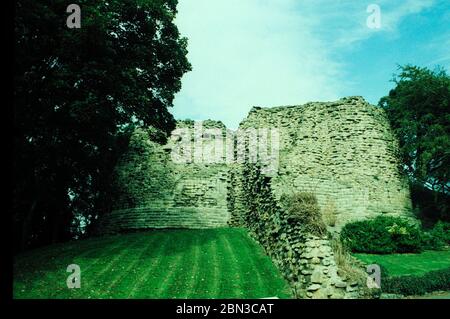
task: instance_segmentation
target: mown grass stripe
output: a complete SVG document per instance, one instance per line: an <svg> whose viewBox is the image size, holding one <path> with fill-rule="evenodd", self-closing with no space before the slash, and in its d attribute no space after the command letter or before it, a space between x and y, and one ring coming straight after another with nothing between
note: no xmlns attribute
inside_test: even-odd
<svg viewBox="0 0 450 319"><path fill-rule="evenodd" d="M170 296L166 297L164 293L167 289L167 285L171 282L171 277L173 277L179 262L182 258L183 253L180 252L165 258L166 264L167 265L161 268L160 274L156 276L157 279L153 281L156 285L152 289L154 293L154 298L170 298Z"/></svg>
<svg viewBox="0 0 450 319"><path fill-rule="evenodd" d="M138 243L143 241L142 236L137 238L133 238L133 240L124 240L125 246L124 244L114 257L109 259L106 263L96 263L92 265L86 270L82 271L84 275L82 281L86 289L90 289L90 296L97 298L100 296L104 295L101 286L106 282L110 282L112 275L118 276L112 272L119 267L116 266L121 263L123 259L129 252L131 247L136 245Z"/></svg>
<svg viewBox="0 0 450 319"><path fill-rule="evenodd" d="M157 298L166 298L170 299L174 298L178 298L180 291L183 291L182 285L186 282L186 276L190 267L190 263L187 261L190 261L189 248L193 246L193 236L183 237L178 241L179 243L177 248L178 251L174 258L167 264L170 270L163 278L160 286L157 293Z"/></svg>
<svg viewBox="0 0 450 319"><path fill-rule="evenodd" d="M248 296L252 297L256 297L252 295L256 289L257 291L258 281L255 275L255 269L253 269L249 263L249 259L247 254L241 250L243 246L242 239L240 235L235 237L227 236L226 238L228 245L232 252L235 257L235 261L237 265L240 276L240 281L241 291L245 291ZM239 246L239 250L235 249Z"/></svg>
<svg viewBox="0 0 450 319"><path fill-rule="evenodd" d="M101 276L97 274L96 270L97 268L101 269L100 274L104 272L126 252L127 248L140 240L140 237L130 236L127 240L123 239L118 241L119 244L107 252L100 255L95 256L95 251L92 251L88 254L94 256L90 262L86 264L81 257L76 263L80 265L81 271L81 289L69 289L65 286L60 290L67 295L67 294L72 298L80 298L86 296L89 298L93 298L97 297L96 288L103 283ZM112 258L105 258L110 256L116 256Z"/></svg>
<svg viewBox="0 0 450 319"><path fill-rule="evenodd" d="M211 244L206 245L204 244L208 237L203 234L197 238L201 243L199 248L198 246L198 259L197 263L198 267L197 274L188 298L206 298L210 296L209 291L211 284L214 279L212 277L212 271L215 265L212 263Z"/></svg>
<svg viewBox="0 0 450 319"><path fill-rule="evenodd" d="M209 282L210 286L210 289L212 298L218 298L219 294L220 281L225 279L222 279L221 274L223 270L221 268L221 262L220 264L218 260L217 249L217 241L215 240L211 243L210 247L212 262L212 267L213 273Z"/></svg>
<svg viewBox="0 0 450 319"><path fill-rule="evenodd" d="M118 287L119 282L125 280L127 283L130 278L132 272L136 267L142 259L146 252L151 249L152 245L156 240L155 236L143 236L141 240L137 242L138 247L132 249L128 249L122 256L126 256L130 258L121 258L121 269L117 271L115 275L109 278L109 284L104 287L101 285L98 286L97 291L100 291L100 297L105 294L110 295L118 295L122 292ZM102 278L99 278L98 282L104 283L108 283L108 280L102 280ZM137 248L141 245L139 244L143 244L141 248Z"/></svg>
<svg viewBox="0 0 450 319"><path fill-rule="evenodd" d="M220 283L219 298L239 298L243 295L242 290L242 280L237 261L236 257L228 241L226 236L224 234L220 234L219 240L221 251L224 253L220 255L219 259L222 265L221 269L226 269L226 273L228 274L228 278L223 277Z"/></svg>
<svg viewBox="0 0 450 319"><path fill-rule="evenodd" d="M236 254L240 255L237 261L240 269L240 272L243 276L243 287L247 292L253 294L249 297L254 298L258 298L265 297L266 291L262 279L260 272L259 274L260 267L264 266L264 263L259 263L258 267L254 262L255 258L254 257L260 253L255 246L250 246L251 240L250 242L247 238L243 238L243 234L239 233L239 236L229 237L230 247L234 249L239 246L239 250Z"/></svg>
<svg viewBox="0 0 450 319"><path fill-rule="evenodd" d="M31 255L36 254L36 260L42 260L43 256L34 251L23 260L19 256L16 264L19 274L14 276L14 298L176 298L251 298L271 296L290 297L285 291L286 284L270 260L250 237L246 236L245 230L224 228L203 230L161 230L130 234L126 234L105 239L92 239L66 250L57 258L52 258L33 268L21 268L24 264L30 266L33 259ZM70 289L66 288L67 264L75 263L81 266L81 289ZM54 253L48 248L45 255L52 256L63 251L59 246ZM36 288L29 291L30 286Z"/></svg>
<svg viewBox="0 0 450 319"><path fill-rule="evenodd" d="M263 295L256 297L270 297L274 295L269 291L273 289L272 282L267 279L276 277L272 275L276 270L270 259L259 245L251 239L247 240L241 240L246 248L247 254L248 257L252 256L253 257L248 259L254 270L258 280L259 285L259 289ZM244 236L250 236L246 233L241 235ZM284 283L284 280L280 280L281 283ZM278 275L282 278L281 274Z"/></svg>
<svg viewBox="0 0 450 319"><path fill-rule="evenodd" d="M14 258L14 267L27 267L27 264L42 266L47 264L51 265L53 260L62 257L85 255L87 253L92 251L92 248L97 248L100 246L108 245L117 242L118 236L110 236L87 239L52 245L33 250L28 251L20 254ZM80 250L85 251L80 254Z"/></svg>
<svg viewBox="0 0 450 319"><path fill-rule="evenodd" d="M249 264L254 265L255 275L258 279L258 288L253 293L252 298L277 297L282 298L291 298L293 297L291 288L280 272L270 259L266 254L261 246L257 242L253 240L247 232L241 232L242 237L243 251L247 256L251 256Z"/></svg>
<svg viewBox="0 0 450 319"><path fill-rule="evenodd" d="M160 258L160 257L166 249L166 246L170 239L170 236L161 236L163 237L158 243L158 248L154 251L154 255L148 262L144 262L143 265L146 265L142 269L141 274L138 278L138 280L134 282L130 288L127 298L133 298L131 297L142 298L153 298L155 297L152 295L145 296L147 295L141 293L143 289L143 285L151 278L151 274L155 272L159 267L163 259L164 258ZM142 295L136 295L140 293Z"/></svg>
<svg viewBox="0 0 450 319"><path fill-rule="evenodd" d="M189 252L184 254L182 264L186 269L182 278L178 277L176 278L178 281L178 286L181 286L178 294L178 298L185 299L189 298L193 294L195 294L196 284L199 274L199 269L200 247L200 242L201 232L195 236L192 244L190 244L190 248Z"/></svg>
<svg viewBox="0 0 450 319"><path fill-rule="evenodd" d="M115 251L120 249L124 244L120 241L116 241L114 245L109 249L101 253L92 263L87 266L80 262L79 258L86 256L98 250L93 247L91 251L87 250L75 256L63 256L54 260L51 269L45 269L45 264L38 267L30 275L37 279L32 284L29 290L36 298L56 298L60 292L66 297L75 292L75 288L71 290L67 288L66 281L67 277L69 274L66 270L68 265L73 264L79 264L81 271L81 277L83 282L83 273L87 270L94 264L105 257L108 256ZM50 292L45 288L49 286L54 287Z"/></svg>

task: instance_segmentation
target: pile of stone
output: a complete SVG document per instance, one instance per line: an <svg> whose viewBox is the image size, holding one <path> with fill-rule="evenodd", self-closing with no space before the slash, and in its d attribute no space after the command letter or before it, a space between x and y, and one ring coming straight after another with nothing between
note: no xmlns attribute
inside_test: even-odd
<svg viewBox="0 0 450 319"><path fill-rule="evenodd" d="M341 275L335 260L329 237L327 235L319 236L307 232L308 227L291 218L281 203L275 199L271 186L271 179L263 175L257 165L247 163L238 167L234 167L232 181L235 186L240 185L241 192L229 192L233 204L229 207L232 214L231 223L242 222L241 226L248 228L253 237L263 246L266 252L272 259L292 287L294 295L299 298L357 298L362 295L364 288L362 284L364 277L359 281L349 281L346 277Z"/></svg>

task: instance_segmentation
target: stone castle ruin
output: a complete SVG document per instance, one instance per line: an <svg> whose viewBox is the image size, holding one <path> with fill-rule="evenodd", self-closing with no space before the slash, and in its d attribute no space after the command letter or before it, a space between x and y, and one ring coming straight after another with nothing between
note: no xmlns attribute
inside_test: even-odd
<svg viewBox="0 0 450 319"><path fill-rule="evenodd" d="M137 129L131 138L128 150L121 158L116 168L115 179L116 194L111 213L102 217L98 226L102 234L153 228L208 228L233 226L246 227L254 238L261 244L288 281L297 297L312 298L355 298L362 295L363 283L350 281L339 269L331 239L347 222L371 218L382 214L412 218L411 205L408 182L399 169L398 146L383 110L369 104L362 97L348 97L335 102L316 102L298 106L267 108L254 107L236 132L229 130L220 122L205 120L200 130L190 121L180 121L167 144L163 146L152 141L153 130ZM302 224L289 216L282 198L297 193L307 193L313 196L326 221L327 234L316 234L303 231ZM258 146L258 154L263 153L265 158L255 157L251 150L257 136L261 131L265 134L263 146ZM238 132L258 132L242 135ZM220 136L225 139L217 145Z"/></svg>

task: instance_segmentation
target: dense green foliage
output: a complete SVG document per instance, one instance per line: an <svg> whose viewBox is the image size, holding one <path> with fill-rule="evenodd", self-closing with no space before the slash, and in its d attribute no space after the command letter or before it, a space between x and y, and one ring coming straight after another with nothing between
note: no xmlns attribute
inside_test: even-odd
<svg viewBox="0 0 450 319"><path fill-rule="evenodd" d="M71 238L83 224L88 224L100 213L108 210L111 202L109 196L112 169L134 125L152 126L167 134L174 128L174 118L167 110L172 104L175 93L181 89L181 76L191 68L187 60L187 40L181 37L174 23L177 0L118 0L104 1L82 0L77 2L81 8L81 29L69 29L66 25L68 1L18 0L16 4L15 32L14 119L14 229L16 250Z"/></svg>
<svg viewBox="0 0 450 319"><path fill-rule="evenodd" d="M407 65L400 68L400 74L395 77L394 81L396 86L388 95L380 100L379 105L385 109L395 132L399 139L401 154L403 161L403 168L410 177L415 189L424 187L432 190L434 206L440 213L437 217L450 219L450 94L450 76L442 69L432 71L426 68ZM430 202L423 203L421 196L412 196L419 210L423 210L430 206Z"/></svg>
<svg viewBox="0 0 450 319"><path fill-rule="evenodd" d="M381 288L383 292L388 293L400 294L405 296L416 295L421 295L432 292L443 290L443 291L450 290L450 268L440 270L432 271L420 276L413 276L413 275L394 277L386 276L382 278Z"/></svg>
<svg viewBox="0 0 450 319"><path fill-rule="evenodd" d="M341 238L343 242L351 251L359 253L376 253L380 254L403 253L415 253L420 252L426 249L431 250L435 249L438 250L450 245L450 223L438 222L432 229L425 231L418 226L403 218L393 217L379 216L374 219L354 222L346 224L341 231Z"/></svg>
<svg viewBox="0 0 450 319"><path fill-rule="evenodd" d="M411 183L410 187L411 193L411 197L414 209L414 213L421 221L424 226L428 228L433 226L437 222L440 220L450 222L450 215L445 213L443 210L443 207L450 207L450 196L432 190L424 186L417 183Z"/></svg>
<svg viewBox="0 0 450 319"><path fill-rule="evenodd" d="M398 253L419 252L422 250L422 235L418 226L402 218L379 216L374 219L354 222L346 224L341 231L341 238L344 244L353 252L386 254L398 252Z"/></svg>
<svg viewBox="0 0 450 319"><path fill-rule="evenodd" d="M423 237L422 241L424 249L438 249L450 244L450 223L446 223L439 221L434 226L432 229L426 232L423 232Z"/></svg>
<svg viewBox="0 0 450 319"><path fill-rule="evenodd" d="M291 290L279 272L257 243L249 237L245 229L230 228L226 229L192 230L159 230L89 239L44 247L18 255L14 265L14 298L20 298L238 298L291 297ZM79 264L81 271L81 289L67 289L66 279L69 274L66 270L67 266L72 263Z"/></svg>

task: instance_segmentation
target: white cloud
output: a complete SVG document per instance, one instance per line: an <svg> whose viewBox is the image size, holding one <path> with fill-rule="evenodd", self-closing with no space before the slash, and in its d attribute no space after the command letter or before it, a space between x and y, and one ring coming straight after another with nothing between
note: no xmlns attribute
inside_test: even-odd
<svg viewBox="0 0 450 319"><path fill-rule="evenodd" d="M435 0L408 0L404 1L400 4L397 4L394 8L391 1L384 0L382 3L388 8L384 15L384 26L386 30L391 31L396 30L400 22L406 17L410 15L419 13L435 4Z"/></svg>
<svg viewBox="0 0 450 319"><path fill-rule="evenodd" d="M367 27L367 6L372 3L380 4L382 12L382 28L379 32L395 35L398 26L406 16L420 12L433 4L434 0L405 0L400 4L385 0L374 1L276 0L179 0L177 22L181 33L189 38L189 58L194 70L184 76L182 91L177 94L172 111L176 118L188 118L199 120L210 118L223 121L228 127L235 128L247 114L252 105L269 106L301 104L310 101L322 101L339 99L344 88L354 85L347 79L345 66L336 57L338 52L349 49L358 42L369 38L377 33Z"/></svg>
<svg viewBox="0 0 450 319"><path fill-rule="evenodd" d="M268 106L298 104L313 100L332 100L338 97L339 88L342 84L337 76L340 70L340 65L330 59L325 43L320 42L311 32L311 21L294 10L295 0L272 1L252 0L243 1L235 0L198 0L194 1L180 0L178 11L177 23L182 34L189 38L189 59L193 66L193 71L184 76L182 90L175 99L174 115L179 118L190 117L196 119L212 118L221 120L228 126L235 128L253 105Z"/></svg>
<svg viewBox="0 0 450 319"><path fill-rule="evenodd" d="M398 27L406 17L419 13L435 4L435 0L404 0L400 1L384 0L348 1L336 1L322 0L310 1L306 0L304 7L308 15L319 17L318 20L322 22L317 25L318 34L326 40L334 50L349 47L356 43L381 33L385 36L393 37L398 36ZM367 26L367 18L371 13L367 13L367 9L370 4L375 4L379 6L381 11L381 29L372 29Z"/></svg>
<svg viewBox="0 0 450 319"><path fill-rule="evenodd" d="M434 58L425 65L430 68L434 68L438 65L445 68L448 72L450 69L450 32L444 33L446 34L436 36L435 38L431 40L428 44L423 47L423 49L429 52L434 52Z"/></svg>

